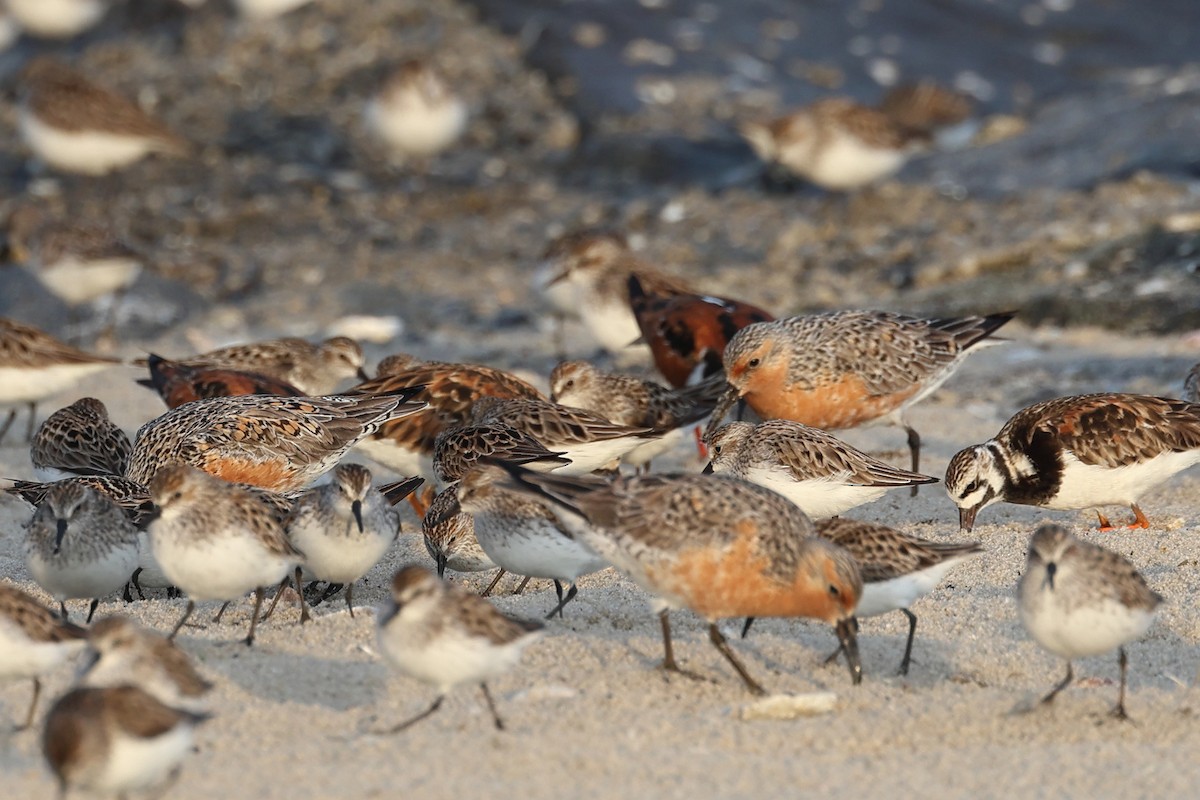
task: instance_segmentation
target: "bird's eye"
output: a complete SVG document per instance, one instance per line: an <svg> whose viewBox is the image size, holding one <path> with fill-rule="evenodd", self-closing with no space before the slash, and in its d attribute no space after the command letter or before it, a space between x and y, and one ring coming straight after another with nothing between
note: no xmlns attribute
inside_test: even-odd
<svg viewBox="0 0 1200 800"><path fill-rule="evenodd" d="M968 495L973 493L979 489L980 485L978 481L971 481L963 490L964 494Z"/></svg>
<svg viewBox="0 0 1200 800"><path fill-rule="evenodd" d="M722 450L721 446L718 445L711 448L714 455L718 456L720 455Z"/></svg>
<svg viewBox="0 0 1200 800"><path fill-rule="evenodd" d="M176 491L172 493L171 498L173 500L177 500L181 499L182 495L181 491Z"/></svg>
<svg viewBox="0 0 1200 800"><path fill-rule="evenodd" d="M747 364L748 368L755 368L759 366L761 362L761 360L758 356L749 360Z"/></svg>
<svg viewBox="0 0 1200 800"><path fill-rule="evenodd" d="M831 584L829 587L829 592L832 597L838 597L840 594L839 590L837 586Z"/></svg>
<svg viewBox="0 0 1200 800"><path fill-rule="evenodd" d="M572 389L575 383L573 379L568 379L564 384L563 388L566 390Z"/></svg>

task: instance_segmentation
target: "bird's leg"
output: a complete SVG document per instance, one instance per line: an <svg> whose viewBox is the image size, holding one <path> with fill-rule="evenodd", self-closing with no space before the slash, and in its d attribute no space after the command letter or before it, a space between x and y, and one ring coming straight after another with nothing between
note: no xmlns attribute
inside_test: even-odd
<svg viewBox="0 0 1200 800"><path fill-rule="evenodd" d="M1118 648L1119 658L1120 682L1118 701L1116 706L1110 711L1110 716L1117 719L1125 721L1129 720L1125 707L1126 682L1127 678L1127 655L1123 646Z"/></svg>
<svg viewBox="0 0 1200 800"><path fill-rule="evenodd" d="M251 619L249 631L245 641L246 646L252 646L254 641L256 626L258 622L260 610L264 600L265 591L263 587L258 587L255 591L255 602Z"/></svg>
<svg viewBox="0 0 1200 800"><path fill-rule="evenodd" d="M1126 527L1129 529L1147 529L1151 526L1143 512L1137 504L1131 504L1131 509L1135 516L1135 520Z"/></svg>
<svg viewBox="0 0 1200 800"><path fill-rule="evenodd" d="M138 567L133 573L131 577L131 582L136 590L140 601L144 601L145 597L141 585L140 587L139 577L144 568Z"/></svg>
<svg viewBox="0 0 1200 800"><path fill-rule="evenodd" d="M31 402L27 405L29 413L26 438L27 442L31 444L35 432L36 424L36 403Z"/></svg>
<svg viewBox="0 0 1200 800"><path fill-rule="evenodd" d="M33 679L33 695L24 722L15 729L19 731L27 729L32 725L41 691L41 684L39 679L35 677Z"/></svg>
<svg viewBox="0 0 1200 800"><path fill-rule="evenodd" d="M1106 532L1114 530L1114 529L1110 521L1101 511L1097 510L1098 521L1099 525L1098 530L1101 532Z"/></svg>
<svg viewBox="0 0 1200 800"><path fill-rule="evenodd" d="M354 608L352 604L352 589L354 582L352 581L346 585L345 592L345 597L346 603L350 616L354 619Z"/></svg>
<svg viewBox="0 0 1200 800"><path fill-rule="evenodd" d="M0 442L2 442L4 437L5 436L15 420L17 413L17 409L13 408L9 412L8 416L2 426L0 426Z"/></svg>
<svg viewBox="0 0 1200 800"><path fill-rule="evenodd" d="M515 595L520 595L524 590L531 579L531 576L525 576L521 581L516 588L513 593Z"/></svg>
<svg viewBox="0 0 1200 800"><path fill-rule="evenodd" d="M766 694L766 690L751 677L745 667L733 652L715 624L709 623L709 637L711 642L734 668L742 679L746 686L752 694L761 696Z"/></svg>
<svg viewBox="0 0 1200 800"><path fill-rule="evenodd" d="M226 610L231 603L231 601L225 601L221 606L212 621L215 624L219 624Z"/></svg>
<svg viewBox="0 0 1200 800"><path fill-rule="evenodd" d="M907 442L910 450L911 458L911 469L914 473L919 472L919 468L921 444L921 439L917 431L905 422L904 427L907 434ZM910 496L914 497L918 495L919 485L912 485L910 492Z"/></svg>
<svg viewBox="0 0 1200 800"><path fill-rule="evenodd" d="M480 595L482 597L488 597L495 588L501 579L506 573L506 572L502 567Z"/></svg>
<svg viewBox="0 0 1200 800"><path fill-rule="evenodd" d="M481 682L480 687L489 709L493 717L494 723L497 730L504 730L505 726L497 711L494 701L488 688L485 682Z"/></svg>
<svg viewBox="0 0 1200 800"><path fill-rule="evenodd" d="M168 640L173 640L195 609L195 603L189 598L185 612L181 619L177 623L168 637Z"/></svg>
<svg viewBox="0 0 1200 800"><path fill-rule="evenodd" d="M97 609L100 602L98 597L93 599L89 607L89 612L85 621L85 624L91 624L94 614Z"/></svg>
<svg viewBox="0 0 1200 800"><path fill-rule="evenodd" d="M1066 675L1046 696L1041 699L1040 704L1047 705L1051 703L1059 692L1068 687L1073 679L1073 670L1070 660L1067 663L1067 671Z"/></svg>
<svg viewBox="0 0 1200 800"><path fill-rule="evenodd" d="M563 617L563 608L576 596L578 591L576 584L571 583L565 596L562 594L561 583L556 580L555 583L556 589L559 595L559 604L547 614L546 619L550 619L557 613L561 620Z"/></svg>
<svg viewBox="0 0 1200 800"><path fill-rule="evenodd" d="M69 616L67 608L65 605L65 601L60 601L60 616L61 620L65 622L69 621Z"/></svg>
<svg viewBox="0 0 1200 800"><path fill-rule="evenodd" d="M416 723L430 716L440 708L444 699L444 695L440 695L427 710L411 718L400 723L392 728L382 732L389 735L398 733L410 727Z"/></svg>
<svg viewBox="0 0 1200 800"><path fill-rule="evenodd" d="M853 685L859 685L862 681L862 666L857 641L858 622L855 616L838 621L836 629L840 644L840 649L845 653Z"/></svg>
<svg viewBox="0 0 1200 800"><path fill-rule="evenodd" d="M756 618L754 617L746 617L741 633L741 638L744 639L746 638Z"/></svg>
<svg viewBox="0 0 1200 800"><path fill-rule="evenodd" d="M301 580L302 568L298 565L295 569L295 584L301 609L301 613L300 624L308 622L311 618L307 604L304 597ZM289 582L289 578L285 578L281 584L277 596L283 592Z"/></svg>
<svg viewBox="0 0 1200 800"><path fill-rule="evenodd" d="M901 609L908 618L909 622L909 630L904 657L903 658L899 670L899 674L907 676L911 660L911 656L917 621L917 617L908 608Z"/></svg>
<svg viewBox="0 0 1200 800"><path fill-rule="evenodd" d="M689 670L683 669L677 665L674 656L669 621L669 611L665 609L659 614L664 646L664 657L660 668L667 672L672 672L693 680L709 680L703 676Z"/></svg>

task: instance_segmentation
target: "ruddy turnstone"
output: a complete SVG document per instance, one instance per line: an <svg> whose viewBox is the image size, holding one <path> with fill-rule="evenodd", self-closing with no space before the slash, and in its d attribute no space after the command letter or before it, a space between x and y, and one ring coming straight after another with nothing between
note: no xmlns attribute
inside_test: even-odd
<svg viewBox="0 0 1200 800"><path fill-rule="evenodd" d="M504 424L530 436L552 451L560 454L571 462L558 467L556 471L567 475L582 475L601 469L613 469L621 458L652 440L660 439L663 434L646 427L617 424L583 409L571 408L544 400L528 399L502 399L486 397L475 402L472 414L474 424Z"/></svg>
<svg viewBox="0 0 1200 800"><path fill-rule="evenodd" d="M85 377L119 363L117 359L90 354L69 345L35 328L7 319L0 318L0 406L27 406L30 414L27 438L32 438L35 425L37 403L74 385ZM16 408L10 408L9 416L0 427L0 442L16 418Z"/></svg>
<svg viewBox="0 0 1200 800"><path fill-rule="evenodd" d="M603 348L612 353L619 353L633 345L641 335L630 306L629 277L635 274L644 290L657 294L689 291L683 283L662 273L638 259L630 249L624 237L614 231L590 229L563 235L550 244L535 279L535 285L560 315L578 316L593 339Z"/></svg>
<svg viewBox="0 0 1200 800"><path fill-rule="evenodd" d="M1137 503L1142 495L1200 460L1200 407L1183 401L1128 394L1106 393L1063 397L1037 403L1016 413L990 441L961 450L950 460L945 479L946 490L959 509L961 529L970 531L980 510L998 501L1055 509L1076 509L1128 504L1136 517L1130 528L1149 528L1149 522ZM1106 516L1098 511L1101 530L1112 527Z"/></svg>
<svg viewBox="0 0 1200 800"><path fill-rule="evenodd" d="M23 140L36 157L56 170L91 175L102 175L128 166L154 152L181 157L190 150L190 144L129 100L94 83L82 73L50 57L42 56L30 61L18 78L21 100L18 112L18 128Z"/></svg>
<svg viewBox="0 0 1200 800"><path fill-rule="evenodd" d="M23 206L10 217L7 234L9 251L14 260L20 263L49 291L73 309L106 297L122 295L140 275L144 262L143 257L104 225L51 220L33 206ZM110 317L116 312L115 300Z"/></svg>
<svg viewBox="0 0 1200 800"><path fill-rule="evenodd" d="M346 606L353 618L352 585L377 564L396 540L401 528L400 516L380 491L372 486L372 473L362 465L345 463L334 468L331 482L304 490L295 500L285 528L288 539L304 554L303 573L307 579L328 582L325 598L344 585ZM424 482L420 477L406 481L404 494L410 493ZM297 568L296 583L300 587L301 575Z"/></svg>
<svg viewBox="0 0 1200 800"><path fill-rule="evenodd" d="M883 112L859 104L847 98L829 98L768 122L747 121L740 126L740 132L761 160L768 163L777 163L792 173L820 187L835 191L851 191L883 179L899 170L924 136L903 127Z"/></svg>
<svg viewBox="0 0 1200 800"><path fill-rule="evenodd" d="M266 586L280 584L281 591L296 567L302 565L305 556L290 543L275 510L258 495L185 464L171 463L159 469L150 486L151 498L161 512L148 529L153 555L166 577L188 596L187 608L169 637L173 639L194 611L196 601L221 600L227 604L254 590L256 598L245 643L252 646ZM299 600L304 608L303 593Z"/></svg>
<svg viewBox="0 0 1200 800"><path fill-rule="evenodd" d="M935 478L897 468L873 458L822 430L787 420L773 420L763 423L731 422L716 430L707 441L711 461L706 471L731 474L779 493L797 505L812 519L831 517L881 497L887 490L937 482Z"/></svg>
<svg viewBox="0 0 1200 800"><path fill-rule="evenodd" d="M164 636L141 626L124 616L114 615L97 621L87 632L88 650L80 678L80 685L95 687L130 685L137 686L167 706L194 712L203 711L204 697L214 686L198 673L187 654Z"/></svg>
<svg viewBox="0 0 1200 800"><path fill-rule="evenodd" d="M185 404L142 426L136 435L127 477L147 486L160 468L169 463L187 463L232 483L243 483L276 492L298 491L335 466L349 449L390 420L424 409L424 402L405 402L420 391L418 387L381 395L289 398L257 395L206 399Z"/></svg>
<svg viewBox="0 0 1200 800"><path fill-rule="evenodd" d="M315 344L299 338L286 338L235 345L177 360L178 364L190 367L217 367L258 374L284 382L306 395L321 396L331 394L349 379L367 380L361 346L355 340L339 336ZM148 362L134 362L139 366L148 366Z"/></svg>
<svg viewBox="0 0 1200 800"><path fill-rule="evenodd" d="M97 398L85 397L53 413L40 425L31 442L30 455L35 475L41 480L49 482L84 475L124 475L133 446L127 435L110 420L106 406Z"/></svg>
<svg viewBox="0 0 1200 800"><path fill-rule="evenodd" d="M469 112L466 104L431 64L411 58L392 73L366 107L364 118L368 131L385 145L393 157L401 159L411 157L423 158L433 156L454 144L466 130Z"/></svg>
<svg viewBox="0 0 1200 800"><path fill-rule="evenodd" d="M206 720L209 716L166 706L139 687L125 686L98 688L76 688L60 698L48 712L42 739L43 754L60 787L60 796L65 796L69 789L78 789L113 796L120 796L165 785L180 771L182 762L193 749L195 727Z"/></svg>
<svg viewBox="0 0 1200 800"><path fill-rule="evenodd" d="M65 599L91 599L87 622L91 620L101 599L125 587L138 564L138 531L123 512L105 495L77 482L64 481L53 484L27 527L25 554L26 565L35 581L59 602L63 620L67 619Z"/></svg>
<svg viewBox="0 0 1200 800"><path fill-rule="evenodd" d="M1044 525L1037 530L1030 541L1026 569L1017 586L1019 617L1026 630L1042 648L1067 660L1067 675L1040 702L1046 705L1074 680L1071 660L1118 650L1120 674L1118 702L1111 712L1114 717L1126 720L1125 700L1127 661L1125 645L1141 637L1150 627L1163 598L1149 588L1144 579L1127 559L1098 545L1077 538L1058 525Z"/></svg>
<svg viewBox="0 0 1200 800"><path fill-rule="evenodd" d="M852 682L860 684L862 675L854 626L854 611L864 588L858 565L844 548L815 536L811 521L795 506L776 493L734 477L688 474L621 477L611 481L530 472L517 467L501 465L522 490L553 503L561 518L579 540L657 599L664 641L664 669L682 672L674 661L668 618L669 610L687 608L708 620L710 641L737 672L753 694L765 693L733 652L715 622L725 618L766 616L818 618L834 625L849 662Z"/></svg>
<svg viewBox="0 0 1200 800"><path fill-rule="evenodd" d="M775 320L772 315L750 304L735 300L674 290L664 293L655 293L644 287L638 275L630 275L628 280L629 302L643 340L649 347L657 369L673 387L679 388L722 371L723 354L729 340L740 330L750 324Z"/></svg>
<svg viewBox="0 0 1200 800"><path fill-rule="evenodd" d="M38 38L47 39L70 39L99 23L111 4L110 0L6 0L5 9L15 20L20 30Z"/></svg>
<svg viewBox="0 0 1200 800"><path fill-rule="evenodd" d="M445 429L471 423L474 401L483 397L543 399L542 393L525 381L505 371L481 365L426 361L404 354L398 354L384 359L380 364L380 376L352 388L347 394L370 395L411 387L425 387L417 398L429 404L424 411L382 426L379 431L359 444L358 449L377 462L401 474L411 475L425 471L423 461L433 457L438 435Z"/></svg>
<svg viewBox="0 0 1200 800"><path fill-rule="evenodd" d="M387 733L396 733L428 717L439 709L446 695L458 685L479 683L497 730L505 728L485 681L511 670L518 662L524 649L540 635L541 623L507 617L485 600L444 582L422 567L406 566L393 576L390 597L378 611L378 642L385 659L403 674L438 688L439 695L430 708L390 729Z"/></svg>
<svg viewBox="0 0 1200 800"><path fill-rule="evenodd" d="M716 376L694 386L675 390L632 376L603 371L586 361L564 361L555 367L550 376L551 399L560 405L587 410L617 424L646 428L660 434L661 438L638 447L623 457L625 462L638 467L648 467L653 458L672 449L684 439L686 429L706 419L721 396L725 384L722 376Z"/></svg>
<svg viewBox="0 0 1200 800"><path fill-rule="evenodd" d="M200 399L262 394L280 396L304 396L300 390L286 382L267 375L221 367L192 366L151 354L146 361L151 377L147 379L139 379L137 383L157 392L169 409Z"/></svg>
<svg viewBox="0 0 1200 800"><path fill-rule="evenodd" d="M905 411L931 394L955 372L969 352L1000 341L989 337L1015 315L1008 313L966 318L921 319L888 312L845 311L801 316L750 325L735 334L724 353L725 372L730 388L711 418L710 435L737 398L744 398L752 409L764 419L788 419L826 430L845 429L877 421L902 426L907 432L914 473L919 471L920 436L905 420Z"/></svg>
<svg viewBox="0 0 1200 800"><path fill-rule="evenodd" d="M564 607L578 594L577 582L580 577L604 569L608 565L563 525L544 500L509 488L503 470L496 462L477 466L462 478L457 487L458 506L447 503L441 517L427 518L427 524L438 525L460 510L473 518L476 539L483 551L496 565L513 574L553 580L558 602L547 618L557 613L562 616ZM564 595L563 583L568 587Z"/></svg>
<svg viewBox="0 0 1200 800"><path fill-rule="evenodd" d="M0 582L0 681L31 679L33 683L33 696L23 722L18 729L28 728L32 723L41 690L40 677L83 650L86 633L84 629L61 619L28 594L6 583Z"/></svg>

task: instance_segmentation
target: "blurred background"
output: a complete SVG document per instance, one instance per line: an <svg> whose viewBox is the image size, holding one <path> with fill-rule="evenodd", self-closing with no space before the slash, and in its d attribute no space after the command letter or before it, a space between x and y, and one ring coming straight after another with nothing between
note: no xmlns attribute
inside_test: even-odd
<svg viewBox="0 0 1200 800"><path fill-rule="evenodd" d="M116 310L123 349L171 336L190 351L266 335L355 335L382 352L400 349L549 364L546 310L530 285L548 242L564 232L597 224L621 229L642 258L708 291L742 298L782 314L823 307L878 307L941 314L1020 308L1026 324L1087 325L1184 337L1200 327L1200 10L1194 0L996 0L739 1L647 0L314 0L282 13L268 0L209 0L190 7L174 0L114 0L89 28L68 36L33 35L21 26L22 0L8 0L8 47L0 56L6 98L0 110L0 221L31 205L50 218L106 225L145 257L145 268ZM738 132L743 121L768 119L832 96L878 105L891 87L929 80L970 102L967 117L883 181L852 192L830 192L763 165ZM136 104L196 145L188 159L151 158L101 177L64 174L38 164L16 131L21 68L37 54L51 54ZM372 107L411 58L430 69L463 107L462 133L432 155L401 154L371 127ZM0 271L0 313L78 340L94 336L109 308L68 309L13 258Z"/></svg>

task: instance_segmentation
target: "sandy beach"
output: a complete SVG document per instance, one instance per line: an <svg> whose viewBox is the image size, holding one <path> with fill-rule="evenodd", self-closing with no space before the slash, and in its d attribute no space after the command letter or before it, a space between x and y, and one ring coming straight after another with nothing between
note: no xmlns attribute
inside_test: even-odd
<svg viewBox="0 0 1200 800"><path fill-rule="evenodd" d="M292 606L263 626L253 649L241 644L250 603L238 604L220 625L185 629L179 641L214 684L211 719L171 798L395 797L836 796L845 793L936 796L1162 796L1188 793L1200 777L1193 755L1200 738L1192 717L1200 696L1188 690L1196 673L1200 630L1192 601L1200 555L1193 510L1200 475L1192 470L1144 499L1152 530L1098 534L1089 515L1000 505L983 511L975 532L987 552L953 571L944 585L913 607L920 620L910 675L896 677L907 624L900 613L863 621L860 636L865 680L851 687L844 665L820 665L836 640L824 624L764 619L737 649L760 682L776 693L833 692L837 705L826 715L783 721L745 721L740 712L753 701L689 613L674 615L677 658L712 681L668 680L656 667L662 653L658 625L643 593L611 570L583 579L578 599L516 669L492 685L508 731L495 732L476 690L454 693L438 715L394 737L369 732L422 710L434 698L430 688L389 673L374 643L373 612L389 576L403 562L429 563L409 509L400 543L354 592L360 608L352 620L337 597L302 628ZM952 452L992 435L1014 410L1043 396L1106 389L1172 394L1197 352L1184 342L1081 331L1029 330L1018 325L1008 332L1013 343L982 352L912 417L927 442L926 471L939 476ZM1085 659L1076 666L1079 680L1048 709L1014 715L1060 679L1064 665L1029 641L1016 619L1014 589L1032 528L1052 518L1129 557L1168 601L1147 638L1130 646L1130 725L1106 719L1116 691L1116 657ZM913 499L896 492L853 513L932 539L960 540L954 508L938 484ZM37 731L8 734L0 740L0 766L10 798L50 797L54 786L42 763ZM133 384L134 370L118 367L88 386L129 430L159 411L157 397ZM0 573L44 598L24 569L21 525L32 513L21 501L7 498L0 502ZM157 598L127 605L112 597L98 613L123 613L166 631L182 611L183 601ZM553 591L543 581L519 597L503 593L494 602L508 613L539 619L552 605ZM848 441L901 462L902 431L879 428L849 432ZM5 476L30 477L27 453L12 435L0 451ZM10 721L22 713L29 696L28 682L0 688L0 714ZM73 676L66 667L46 680L46 698L62 693ZM661 468L699 469L693 453L683 450ZM485 575L453 577L480 589Z"/></svg>

